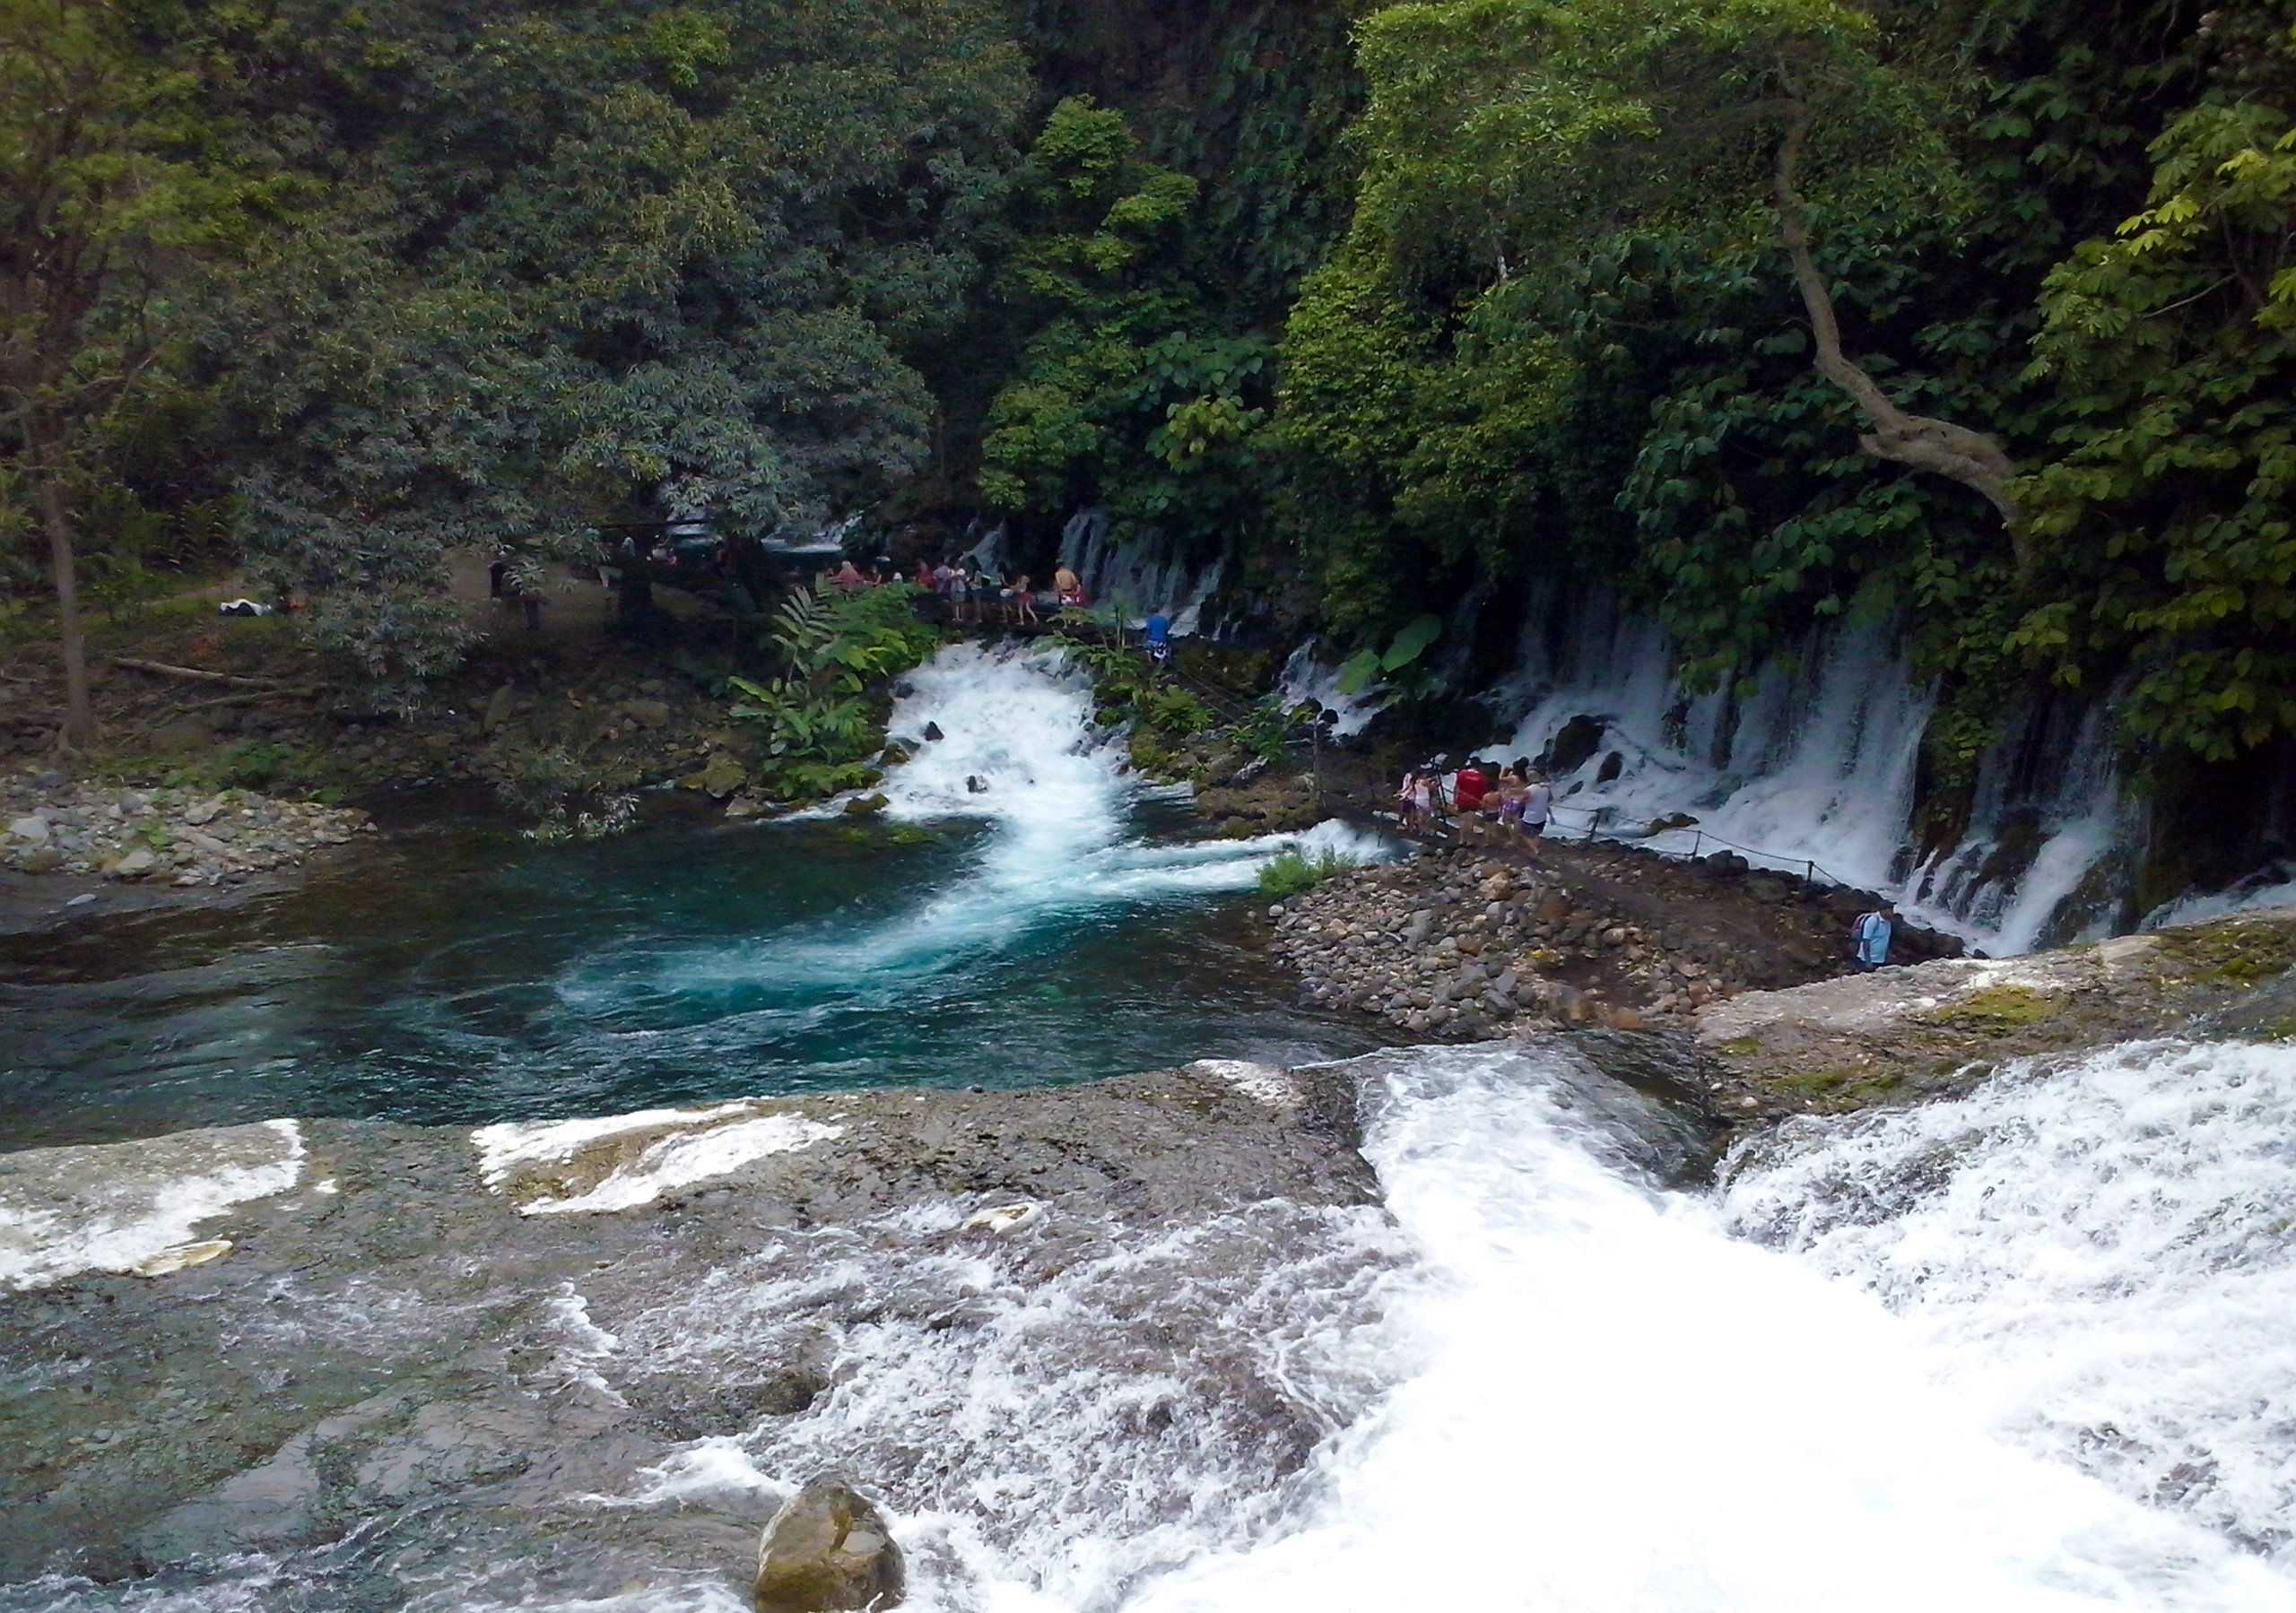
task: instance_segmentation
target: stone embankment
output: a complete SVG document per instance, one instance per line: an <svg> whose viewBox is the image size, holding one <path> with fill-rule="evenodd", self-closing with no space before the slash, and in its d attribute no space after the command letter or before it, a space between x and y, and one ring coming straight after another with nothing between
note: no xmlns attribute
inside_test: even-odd
<svg viewBox="0 0 2296 1613"><path fill-rule="evenodd" d="M161 881L183 888L235 883L256 872L293 867L324 848L342 846L372 827L366 813L356 809L279 801L241 790L145 789L69 782L51 773L0 780L0 864L27 873L100 874L115 880Z"/></svg>

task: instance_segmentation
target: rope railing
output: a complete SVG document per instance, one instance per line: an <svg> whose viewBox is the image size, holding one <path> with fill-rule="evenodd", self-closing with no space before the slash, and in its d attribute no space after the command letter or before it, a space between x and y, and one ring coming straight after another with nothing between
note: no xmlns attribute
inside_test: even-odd
<svg viewBox="0 0 2296 1613"><path fill-rule="evenodd" d="M1640 835L1607 831L1605 827L1617 809L1610 806L1582 807L1550 804L1550 822L1561 829L1565 813L1583 820L1584 832L1579 837L1586 844L1602 838L1622 845L1645 843L1656 834L1688 832L1693 840L1686 859L1698 860L1709 846L1734 851L1761 860L1775 872L1791 873L1798 869L1805 882L1814 886L1822 881L1839 888L1858 889L1857 882L1836 874L1810 858L1784 858L1766 850L1733 842L1694 823L1662 829L1654 828L1658 820L1646 820L1640 824ZM1439 785L1436 805L1439 814L1453 811L1447 792Z"/></svg>
<svg viewBox="0 0 2296 1613"><path fill-rule="evenodd" d="M1605 825L1613 807L1550 807L1551 815L1567 812L1584 815L1586 820L1584 839L1589 843L1600 837L1622 844L1646 841L1657 834L1688 832L1692 837L1692 846L1685 855L1692 861L1700 857L1708 845L1761 859L1784 872L1801 868L1805 882L1816 884L1822 876L1827 883L1846 887L1854 884L1807 858L1784 858L1766 850L1733 842L1697 824L1679 825L1662 829L1653 828L1658 820L1643 820L1639 835L1605 832Z"/></svg>

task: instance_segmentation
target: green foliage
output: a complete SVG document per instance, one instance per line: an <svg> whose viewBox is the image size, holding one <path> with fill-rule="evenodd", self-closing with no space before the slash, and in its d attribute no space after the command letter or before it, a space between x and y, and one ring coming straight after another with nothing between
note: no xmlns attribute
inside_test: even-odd
<svg viewBox="0 0 2296 1613"><path fill-rule="evenodd" d="M222 71L196 38L149 39L144 6L90 0L0 0L0 493L30 495L54 566L66 673L65 735L75 743L93 738L73 579L84 507L118 490L119 479L101 451L109 426L163 386L190 325L179 291L201 268L239 257L290 189L244 148L236 128L207 104ZM127 555L121 565L97 575L98 596L115 603L141 591Z"/></svg>
<svg viewBox="0 0 2296 1613"><path fill-rule="evenodd" d="M1312 721L1314 707L1288 706L1280 691L1255 702L1228 731L1231 741L1250 755L1269 764L1287 759L1292 735L1303 715Z"/></svg>
<svg viewBox="0 0 2296 1613"><path fill-rule="evenodd" d="M2099 18L2031 4L1931 11L1750 0L1551 5L1526 0L1448 0L1379 9L1360 24L1370 100L1356 134L1366 168L1348 242L1309 283L1287 325L1276 440L1292 477L1285 505L1328 625L1370 646L1345 669L1357 687L1377 676L1379 637L1483 577L1530 575L1621 586L1668 628L1693 685L1742 681L1795 634L1833 618L1900 619L1944 698L1924 757L1934 784L1961 792L2021 686L2110 690L2128 743L2143 754L2223 759L2296 732L2296 540L2290 526L2292 322L2296 322L2296 72L2285 6L2250 0L2192 19L2144 0ZM1857 415L1810 367L1811 341L1779 248L1770 169L1789 105L1811 117L1807 214L1851 351L1901 406L1991 432L2024 464L2022 525L2012 535L1965 489L1857 452Z"/></svg>
<svg viewBox="0 0 2296 1613"><path fill-rule="evenodd" d="M291 0L265 13L219 8L215 16L262 93L248 117L278 161L326 185L308 232L215 306L205 351L248 448L239 488L243 538L264 580L346 603L311 615L315 637L371 666L379 649L405 654L387 675L404 682L454 651L412 603L438 591L449 547L575 555L601 520L635 516L700 517L741 534L868 505L926 464L934 403L904 350L947 328L978 270L978 238L999 204L1025 78L1001 9L971 0L875 8L804 0L770 9L611 0L470 13L433 2L349 13L320 0Z"/></svg>
<svg viewBox="0 0 2296 1613"><path fill-rule="evenodd" d="M998 286L1033 328L1013 375L988 404L979 489L994 507L1060 514L1080 502L1101 503L1121 522L1150 525L1190 537L1213 534L1249 499L1259 431L1267 416L1269 344L1259 333L1231 329L1177 247L1199 195L1196 179L1144 159L1123 116L1080 95L1058 102L1013 180L1013 247L1001 271Z"/></svg>
<svg viewBox="0 0 2296 1613"><path fill-rule="evenodd" d="M1161 688L1145 690L1134 704L1139 723L1152 731L1174 739L1183 739L1215 727L1218 716L1194 694L1183 689Z"/></svg>
<svg viewBox="0 0 2296 1613"><path fill-rule="evenodd" d="M2290 507L2296 483L2296 57L2283 27L2259 43L2238 100L2220 92L2181 116L2156 140L2150 203L2109 238L2087 241L2048 277L2041 301L2045 320L2028 376L2057 385L2059 455L2033 475L2031 572L2043 599L2021 618L2007 642L2022 661L2068 686L2119 663L2137 670L2123 707L2132 733L2169 749L2222 760L2296 729L2296 535Z"/></svg>
<svg viewBox="0 0 2296 1613"><path fill-rule="evenodd" d="M1431 613L1414 618L1396 634L1386 652L1364 650L1341 665L1336 686L1342 694L1356 694L1368 688L1383 674L1396 672L1414 662L1443 632L1443 620Z"/></svg>
<svg viewBox="0 0 2296 1613"><path fill-rule="evenodd" d="M909 603L915 591L903 584L844 594L801 589L776 611L771 637L785 672L763 685L737 676L727 681L744 698L730 709L732 718L761 724L768 784L785 798L811 799L874 782L864 759L882 747L887 706L880 691L884 681L922 663L938 646L938 634L918 620Z"/></svg>
<svg viewBox="0 0 2296 1613"><path fill-rule="evenodd" d="M1257 880L1260 894L1282 901L1306 893L1330 878L1360 866L1357 859L1342 853L1326 849L1310 857L1296 848L1286 849L1262 867Z"/></svg>

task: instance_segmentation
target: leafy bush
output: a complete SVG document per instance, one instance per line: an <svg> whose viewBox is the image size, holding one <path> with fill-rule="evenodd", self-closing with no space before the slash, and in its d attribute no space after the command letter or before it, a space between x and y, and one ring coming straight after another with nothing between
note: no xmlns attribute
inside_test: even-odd
<svg viewBox="0 0 2296 1613"><path fill-rule="evenodd" d="M1163 689L1145 691L1134 704L1139 719L1145 726L1173 738L1183 738L1213 726L1217 716L1196 696L1184 689Z"/></svg>
<svg viewBox="0 0 2296 1613"><path fill-rule="evenodd" d="M1283 852L1262 867L1257 880L1261 894L1281 901L1305 893L1328 879L1359 866L1359 860L1346 854L1326 848L1310 857L1296 847Z"/></svg>
<svg viewBox="0 0 2296 1613"><path fill-rule="evenodd" d="M798 591L776 612L773 638L787 671L764 685L736 677L727 681L744 697L728 713L735 719L763 724L769 785L787 799L816 798L871 782L864 759L882 746L887 707L881 691L883 681L920 663L938 646L939 634L918 620L909 603L914 589L900 584L841 596L813 589Z"/></svg>
<svg viewBox="0 0 2296 1613"><path fill-rule="evenodd" d="M1235 743L1252 756L1270 763L1280 761L1287 756L1290 739L1301 710L1287 705L1280 692L1256 703L1229 731Z"/></svg>

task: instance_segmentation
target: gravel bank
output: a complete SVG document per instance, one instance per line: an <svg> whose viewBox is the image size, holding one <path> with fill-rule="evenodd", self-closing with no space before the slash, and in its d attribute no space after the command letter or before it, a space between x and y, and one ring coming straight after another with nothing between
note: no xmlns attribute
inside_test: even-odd
<svg viewBox="0 0 2296 1613"><path fill-rule="evenodd" d="M67 782L53 775L19 775L0 783L0 864L26 874L100 875L113 880L157 881L185 889L240 883L253 874L293 867L323 848L344 846L372 828L367 814L357 809L285 802L239 790L145 789Z"/></svg>

